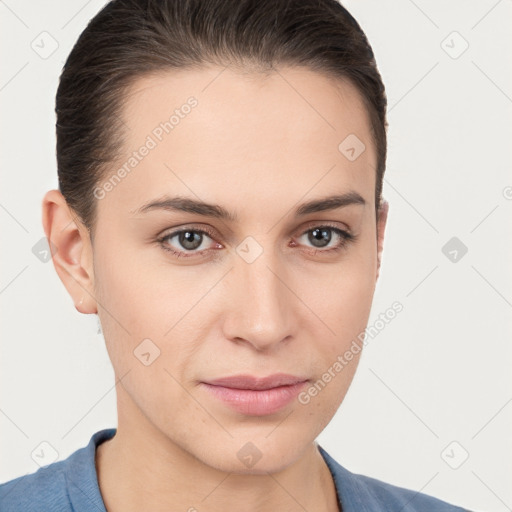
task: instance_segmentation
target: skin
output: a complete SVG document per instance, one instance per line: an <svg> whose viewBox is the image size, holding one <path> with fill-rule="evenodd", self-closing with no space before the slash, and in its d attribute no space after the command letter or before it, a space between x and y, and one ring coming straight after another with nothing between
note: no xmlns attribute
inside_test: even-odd
<svg viewBox="0 0 512 512"><path fill-rule="evenodd" d="M270 74L238 73L229 68L207 67L197 70L166 72L137 79L128 93L121 115L127 127L123 154L112 166L112 173L145 141L148 134L193 94L199 103L139 164L96 205L98 215L93 238L57 190L48 191L43 201L43 224L46 235L58 249L52 260L79 313L98 314L117 381L118 431L113 439L98 446L96 458L99 486L108 511L163 510L253 511L274 510L338 510L334 482L314 440L336 413L353 379L360 353L305 406L296 400L275 414L257 417L237 413L202 389L200 381L238 374L265 376L280 372L303 376L315 383L366 327L379 271L388 208L387 201L375 219L375 156L367 113L357 89L348 82L333 79L303 68L283 68ZM184 212L157 210L136 214L140 206L165 194L178 195L221 205L238 216L236 223ZM205 235L193 258L175 257L155 240L182 227L211 228L216 236ZM295 218L294 209L305 201L350 191L358 192L366 202ZM327 247L315 247L306 232L326 222L357 236L339 251L320 252L335 247L340 240L334 231ZM337 149L348 134L356 134L367 149L353 162ZM134 350L147 337L160 349L160 355L147 367L134 356ZM248 237L255 239L264 252L250 264L235 250ZM250 441L263 455L251 469L239 460L236 453ZM176 237L163 243L181 252L187 251ZM197 252L210 248L204 257Z"/></svg>

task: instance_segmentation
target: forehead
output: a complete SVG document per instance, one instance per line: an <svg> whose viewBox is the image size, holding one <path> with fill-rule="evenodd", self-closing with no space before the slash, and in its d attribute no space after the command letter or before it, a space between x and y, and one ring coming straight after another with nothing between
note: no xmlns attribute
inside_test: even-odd
<svg viewBox="0 0 512 512"><path fill-rule="evenodd" d="M199 69L162 72L140 78L127 91L121 113L126 130L122 155L105 176L106 180L123 165L126 175L108 196L130 210L152 197L171 192L213 198L222 203L234 196L247 199L267 197L272 202L286 186L287 194L296 201L314 187L319 192L330 191L336 183L341 192L348 188L366 190L365 198L371 205L375 177L376 157L370 134L369 116L359 92L350 82L332 78L304 68L281 68L268 74L233 71L229 68L212 66ZM344 152L349 145L362 152L355 160Z"/></svg>

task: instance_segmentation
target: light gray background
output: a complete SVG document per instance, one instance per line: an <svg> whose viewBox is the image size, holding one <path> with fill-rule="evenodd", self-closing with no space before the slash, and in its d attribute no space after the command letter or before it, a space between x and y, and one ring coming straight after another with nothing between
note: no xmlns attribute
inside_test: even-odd
<svg viewBox="0 0 512 512"><path fill-rule="evenodd" d="M511 170L511 0L468 1L352 0L344 2L370 38L388 93L389 155L383 195L391 203L383 261L370 324L397 299L405 309L369 343L346 401L318 440L337 460L351 470L433 495L474 510L512 511L512 454L511 317L512 310L511 261L512 177ZM2 73L0 83L2 129L0 216L2 242L0 286L1 323L0 482L34 471L39 467L30 454L48 441L61 460L88 442L93 432L117 424L113 373L95 315L79 315L56 274L52 262L42 263L31 250L43 236L40 208L45 191L56 186L54 99L61 67L77 37L105 2L0 0ZM454 235L468 247L468 252L454 263L441 250ZM52 38L59 44L55 52L43 59L39 53L51 50Z"/></svg>

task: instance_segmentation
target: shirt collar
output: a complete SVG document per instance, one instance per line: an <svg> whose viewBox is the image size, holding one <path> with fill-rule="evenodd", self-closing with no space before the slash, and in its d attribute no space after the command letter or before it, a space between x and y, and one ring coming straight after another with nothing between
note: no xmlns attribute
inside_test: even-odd
<svg viewBox="0 0 512 512"><path fill-rule="evenodd" d="M317 445L330 471L334 481L338 498L338 503L343 512L376 512L382 510L382 503L379 503L376 497L362 481L359 477L342 466L335 460L319 445Z"/></svg>
<svg viewBox="0 0 512 512"><path fill-rule="evenodd" d="M98 445L114 436L117 430L116 427L97 431L91 438L88 445L74 452L67 460L67 466L64 470L69 498L73 509L77 511L86 510L93 512L107 512L101 495L98 482L95 462L96 448Z"/></svg>

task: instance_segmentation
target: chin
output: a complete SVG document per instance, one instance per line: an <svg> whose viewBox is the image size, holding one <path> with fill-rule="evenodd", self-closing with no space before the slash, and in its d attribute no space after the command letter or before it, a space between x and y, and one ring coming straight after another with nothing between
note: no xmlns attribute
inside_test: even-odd
<svg viewBox="0 0 512 512"><path fill-rule="evenodd" d="M265 475L269 473L277 473L285 469L296 461L313 442L314 438L306 435L302 436L290 433L279 436L274 432L269 435L270 430L266 429L264 434L237 436L222 443L209 438L204 445L203 450L199 450L192 454L204 464L224 472L239 474Z"/></svg>

